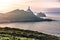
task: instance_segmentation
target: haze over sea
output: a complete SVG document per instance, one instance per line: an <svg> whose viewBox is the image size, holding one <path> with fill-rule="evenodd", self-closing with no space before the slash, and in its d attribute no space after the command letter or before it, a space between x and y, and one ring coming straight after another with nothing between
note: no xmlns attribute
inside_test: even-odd
<svg viewBox="0 0 60 40"><path fill-rule="evenodd" d="M0 27L7 27L18 28L22 29L31 30L42 32L48 34L59 36L60 36L60 14L58 13L53 14L55 13L46 13L47 17L53 19L54 19L58 21L53 21L49 22L45 21L46 22L42 21L44 22L26 22L14 23L6 23L0 24Z"/></svg>

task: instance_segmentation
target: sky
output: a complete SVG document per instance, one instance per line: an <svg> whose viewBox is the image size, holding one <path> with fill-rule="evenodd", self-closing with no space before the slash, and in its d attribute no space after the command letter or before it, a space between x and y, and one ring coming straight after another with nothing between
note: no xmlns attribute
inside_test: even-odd
<svg viewBox="0 0 60 40"><path fill-rule="evenodd" d="M44 9L51 8L60 8L60 0L0 0L0 13L3 13L11 11L15 9L22 9L27 10L28 6L30 6L33 11L46 10Z"/></svg>

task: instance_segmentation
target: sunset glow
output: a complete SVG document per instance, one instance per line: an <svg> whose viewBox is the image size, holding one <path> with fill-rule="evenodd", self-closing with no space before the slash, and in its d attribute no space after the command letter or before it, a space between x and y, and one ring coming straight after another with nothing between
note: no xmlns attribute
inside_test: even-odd
<svg viewBox="0 0 60 40"><path fill-rule="evenodd" d="M16 9L27 9L28 5L29 7L30 5L33 10L37 9L38 10L44 8L44 9L49 8L60 8L60 4L58 0L0 0L0 12L6 12ZM37 5L37 6L36 7L36 5Z"/></svg>

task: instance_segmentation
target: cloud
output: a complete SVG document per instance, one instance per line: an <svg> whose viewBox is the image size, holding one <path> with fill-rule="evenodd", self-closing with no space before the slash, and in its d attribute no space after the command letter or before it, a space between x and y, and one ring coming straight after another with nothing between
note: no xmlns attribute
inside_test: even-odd
<svg viewBox="0 0 60 40"><path fill-rule="evenodd" d="M57 1L60 2L60 0Z"/></svg>

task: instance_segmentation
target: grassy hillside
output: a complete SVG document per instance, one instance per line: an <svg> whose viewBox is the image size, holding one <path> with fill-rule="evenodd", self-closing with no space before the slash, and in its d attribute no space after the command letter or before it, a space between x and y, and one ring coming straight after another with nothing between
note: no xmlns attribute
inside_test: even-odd
<svg viewBox="0 0 60 40"><path fill-rule="evenodd" d="M6 27L4 28L0 28L0 40L59 40L59 38L55 36L46 34L40 32L28 30L19 29L15 28L10 28Z"/></svg>

